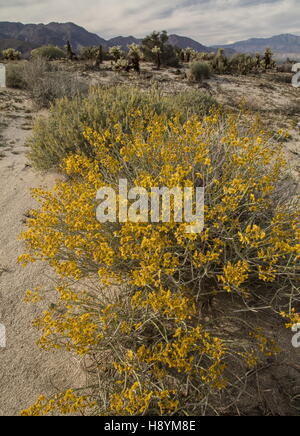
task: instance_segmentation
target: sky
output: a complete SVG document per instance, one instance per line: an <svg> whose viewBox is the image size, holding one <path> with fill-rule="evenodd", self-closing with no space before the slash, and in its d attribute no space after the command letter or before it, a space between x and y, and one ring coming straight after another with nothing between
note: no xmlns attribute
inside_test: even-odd
<svg viewBox="0 0 300 436"><path fill-rule="evenodd" d="M0 0L0 21L16 21L26 23L73 22L106 39L120 35L142 37L154 30L167 30L168 32L190 37L205 45L224 44L255 37L268 37L283 33L292 33L300 36L300 0L83 0Z"/></svg>

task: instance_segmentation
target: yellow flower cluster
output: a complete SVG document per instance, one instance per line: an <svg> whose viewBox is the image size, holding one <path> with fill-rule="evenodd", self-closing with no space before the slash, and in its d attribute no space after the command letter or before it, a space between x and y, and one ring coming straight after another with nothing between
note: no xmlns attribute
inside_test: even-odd
<svg viewBox="0 0 300 436"><path fill-rule="evenodd" d="M172 390L154 391L150 392L141 388L138 382L135 382L131 387L124 390L119 394L113 394L110 399L110 411L115 414L120 415L142 415L148 411L151 403L153 408L157 406L161 416L174 415L179 408L179 402L176 398L176 391Z"/></svg>
<svg viewBox="0 0 300 436"><path fill-rule="evenodd" d="M86 409L91 409L95 407L96 403L91 401L88 397L84 396L80 396L76 394L73 390L68 390L63 394L54 396L52 399L48 400L43 396L39 397L35 404L26 410L22 411L21 416L46 416L55 414L66 415L83 414Z"/></svg>
<svg viewBox="0 0 300 436"><path fill-rule="evenodd" d="M187 297L182 294L177 295L169 290L160 289L158 292L155 291L147 293L147 295L144 300L140 291L132 297L132 302L133 308L140 307L145 307L150 306L154 313L159 312L168 318L174 318L175 322L180 322L192 318L196 311L195 302L194 304L193 299Z"/></svg>
<svg viewBox="0 0 300 436"><path fill-rule="evenodd" d="M235 264L228 262L226 266L224 266L224 275L219 276L219 280L224 284L223 286L226 291L230 292L234 289L239 289L241 284L243 284L248 278L249 266L248 262L244 261L240 261Z"/></svg>
<svg viewBox="0 0 300 436"><path fill-rule="evenodd" d="M220 339L216 338L212 338L208 332L203 331L199 326L185 333L182 328L178 328L173 337L173 340L167 343L158 343L156 347L148 348L144 345L137 351L137 356L139 360L157 366L163 365L170 369L174 369L180 373L188 374L190 378L196 381L211 384L214 388L223 389L226 385L226 381L224 375L225 366L222 362L226 354L226 348ZM208 365L203 365L203 360L208 360Z"/></svg>
<svg viewBox="0 0 300 436"><path fill-rule="evenodd" d="M263 329L257 327L256 331L250 333L250 337L254 338L258 343L259 345L260 352L264 354L268 357L278 354L281 350L274 339L270 338L269 338L264 334Z"/></svg>
<svg viewBox="0 0 300 436"><path fill-rule="evenodd" d="M122 391L122 394L113 394L110 399L110 409L114 414L121 415L127 414L132 415L142 415L148 410L149 404L152 398L153 392L146 391L141 389L139 383L135 382L131 387L126 389Z"/></svg>
<svg viewBox="0 0 300 436"><path fill-rule="evenodd" d="M62 286L55 289L60 296L60 306L54 306L49 310L43 312L43 317L35 321L34 325L42 331L42 335L37 343L44 349L55 348L57 349L64 348L70 351L74 351L80 355L84 355L90 350L92 346L96 346L102 340L103 336L101 325L102 325L100 314L94 313L80 313L78 309L89 303L89 299L82 292L80 296L66 287ZM60 307L64 308L61 311Z"/></svg>
<svg viewBox="0 0 300 436"><path fill-rule="evenodd" d="M300 325L300 314L296 312L296 308L292 308L290 312L290 313L281 312L281 316L284 318L289 320L290 322L286 324L286 328L290 329L291 328L296 325Z"/></svg>

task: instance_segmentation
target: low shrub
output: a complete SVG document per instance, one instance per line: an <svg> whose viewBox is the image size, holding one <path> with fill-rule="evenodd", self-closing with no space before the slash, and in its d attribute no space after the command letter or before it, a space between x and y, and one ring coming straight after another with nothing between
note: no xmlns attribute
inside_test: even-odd
<svg viewBox="0 0 300 436"><path fill-rule="evenodd" d="M21 89L25 89L26 87L26 83L24 79L23 73L24 69L22 64L16 63L11 63L7 65L6 66L6 86L10 88Z"/></svg>
<svg viewBox="0 0 300 436"><path fill-rule="evenodd" d="M210 69L209 64L204 62L200 63L201 62L196 62L192 64L190 68L190 78L193 80L201 82L202 80L211 78L210 77L211 72Z"/></svg>
<svg viewBox="0 0 300 436"><path fill-rule="evenodd" d="M71 74L50 63L45 58L37 57L28 62L20 64L9 64L6 70L7 86L14 88L25 89L29 91L32 98L38 108L47 108L57 99L65 97L72 98L82 95L87 94L89 88L83 82L79 80L77 76Z"/></svg>
<svg viewBox="0 0 300 436"><path fill-rule="evenodd" d="M93 156L93 151L83 134L85 126L92 126L99 131L109 129L117 122L121 123L123 131L127 132L129 125L129 115L134 109L138 109L143 113L150 111L157 114L165 113L169 116L179 113L183 120L192 114L205 115L216 102L208 95L199 91L188 92L172 96L163 96L160 91L152 90L148 93L132 87L117 87L113 88L93 88L87 97L83 98L78 97L71 100L65 98L56 102L51 108L49 118L38 120L34 128L33 135L28 144L30 148L29 159L37 169L47 169L59 166L63 158L69 154L79 151L89 156Z"/></svg>
<svg viewBox="0 0 300 436"><path fill-rule="evenodd" d="M281 64L278 64L277 69L278 72L285 73L292 73L293 62L288 60L287 61Z"/></svg>
<svg viewBox="0 0 300 436"><path fill-rule="evenodd" d="M58 68L46 60L46 59L39 57L32 59L29 61L22 64L22 70L21 70L24 81L28 90L33 90L38 81L42 79L50 73L57 72Z"/></svg>
<svg viewBox="0 0 300 436"><path fill-rule="evenodd" d="M52 45L47 45L49 46L45 46L37 48L33 50L32 49L31 56L34 58L41 57L48 60L57 60L65 58L66 56L65 52L61 49Z"/></svg>
<svg viewBox="0 0 300 436"><path fill-rule="evenodd" d="M252 331L248 318L243 324L247 332L242 339L229 337L224 328L231 316L237 324L238 314L230 315L234 298L246 303L254 299L265 308L279 302L286 311L300 295L299 280L300 237L299 204L283 182L285 177L284 160L279 147L258 124L241 114L227 115L216 109L202 119L195 115L183 122L180 117L154 112L152 108L127 107L124 115L101 128L87 122L84 134L90 150L87 156L79 147L77 153L66 158L62 166L69 179L58 184L53 191L35 190L35 197L41 204L41 209L32 212L27 231L23 235L28 251L19 260L24 264L40 260L50 265L60 278L56 288L57 300L34 324L43 332L39 344L45 349L66 349L88 358L95 377L85 389L59 394L48 400L43 397L22 414L35 416L57 413L81 413L99 415L139 415L192 416L221 413L229 407L224 401L217 406L224 390L235 393L228 402L233 404L241 393L250 368L277 352L276 344L260 330ZM141 219L139 208L134 209L140 218L135 221L121 222L112 219L104 223L96 221L96 191L105 185L115 189L124 177L128 182L128 188L139 186L149 191L153 186L180 187L205 187L205 227L202 233L186 233L187 224L174 221L151 223ZM202 318L203 304L212 298L221 299L225 312L223 320L216 318L211 322ZM36 301L43 296L36 290L29 290L26 298ZM262 304L257 296L260 288L263 292Z"/></svg>
<svg viewBox="0 0 300 436"><path fill-rule="evenodd" d="M61 71L56 71L54 72L50 72L38 80L30 90L33 99L39 108L48 107L57 99L66 98L72 99L82 95L86 95L88 92L88 86L78 79L76 75L71 75L67 72Z"/></svg>

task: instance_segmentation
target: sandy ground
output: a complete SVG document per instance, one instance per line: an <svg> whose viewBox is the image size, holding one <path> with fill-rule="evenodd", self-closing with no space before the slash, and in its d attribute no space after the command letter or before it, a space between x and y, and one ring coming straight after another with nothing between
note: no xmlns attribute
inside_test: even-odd
<svg viewBox="0 0 300 436"><path fill-rule="evenodd" d="M21 92L0 89L0 120L3 136L0 149L0 177L1 185L0 208L1 213L0 224L0 323L6 326L7 344L6 348L0 348L0 415L18 415L22 409L32 404L41 393L50 394L59 389L69 386L75 378L80 378L80 362L61 352L55 354L42 352L36 345L37 333L30 324L40 309L35 309L34 305L23 304L24 291L39 285L49 283L51 276L49 271L45 271L45 265L35 264L23 269L17 262L17 258L22 252L22 243L18 240L18 236L25 227L25 213L35 205L30 195L30 188L40 186L50 186L54 181L56 175L37 175L26 163L24 142L30 131L31 115L29 114L30 103Z"/></svg>

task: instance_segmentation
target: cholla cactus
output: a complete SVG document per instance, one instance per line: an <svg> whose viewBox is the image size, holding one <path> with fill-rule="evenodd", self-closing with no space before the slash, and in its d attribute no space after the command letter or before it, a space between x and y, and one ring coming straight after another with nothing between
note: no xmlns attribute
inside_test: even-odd
<svg viewBox="0 0 300 436"><path fill-rule="evenodd" d="M3 54L4 59L12 61L19 60L21 56L21 52L18 51L12 48L8 48L8 49L2 51L2 56Z"/></svg>
<svg viewBox="0 0 300 436"><path fill-rule="evenodd" d="M213 61L215 57L215 53L213 52L208 53L206 52L199 52L197 56L197 58L198 60L211 62Z"/></svg>
<svg viewBox="0 0 300 436"><path fill-rule="evenodd" d="M220 48L219 48L215 57L213 61L213 69L217 72L221 74L226 72L228 64L228 61L225 55L224 54L224 49Z"/></svg>
<svg viewBox="0 0 300 436"><path fill-rule="evenodd" d="M257 52L255 56L255 64L256 70L259 70L261 66L261 56L259 52Z"/></svg>
<svg viewBox="0 0 300 436"><path fill-rule="evenodd" d="M161 55L162 51L160 47L156 46L151 50L154 55L156 55L157 70L158 69L162 68L161 67Z"/></svg>
<svg viewBox="0 0 300 436"><path fill-rule="evenodd" d="M128 58L131 64L133 69L137 72L140 73L140 62L143 58L143 54L140 48L140 46L134 43L130 45L128 45L129 52L128 53Z"/></svg>
<svg viewBox="0 0 300 436"><path fill-rule="evenodd" d="M102 45L100 45L96 56L95 63L95 67L99 67L103 62L103 49Z"/></svg>
<svg viewBox="0 0 300 436"><path fill-rule="evenodd" d="M244 75L256 70L256 62L257 62L256 58L252 57L251 55L243 54L236 54L230 58L228 65L228 70L232 73L242 74Z"/></svg>
<svg viewBox="0 0 300 436"><path fill-rule="evenodd" d="M180 50L179 54L181 62L183 62L184 64L185 60L185 52L183 48L182 50Z"/></svg>
<svg viewBox="0 0 300 436"><path fill-rule="evenodd" d="M95 61L97 57L97 47L85 47L81 50L80 54L80 58L83 60L90 61Z"/></svg>
<svg viewBox="0 0 300 436"><path fill-rule="evenodd" d="M274 65L273 54L271 49L269 48L268 47L265 51L264 58L263 58L265 69L271 69Z"/></svg>
<svg viewBox="0 0 300 436"><path fill-rule="evenodd" d="M113 66L113 70L116 71L124 71L129 72L131 67L130 66L129 60L124 58L121 58L116 61L115 62Z"/></svg>
<svg viewBox="0 0 300 436"><path fill-rule="evenodd" d="M184 60L185 62L190 63L190 62L194 57L195 59L196 51L190 47L187 47L187 48L183 50Z"/></svg>
<svg viewBox="0 0 300 436"><path fill-rule="evenodd" d="M116 62L120 60L123 56L124 54L122 50L121 46L114 46L110 48L109 49L109 53L113 58L114 62Z"/></svg>
<svg viewBox="0 0 300 436"><path fill-rule="evenodd" d="M70 41L68 39L66 47L67 54L67 58L70 60L73 60L75 57L75 53L73 53Z"/></svg>
<svg viewBox="0 0 300 436"><path fill-rule="evenodd" d="M243 54L240 59L240 62L238 66L239 72L239 73L244 74L244 75L250 73L254 65L253 63L253 59L250 55L244 54Z"/></svg>

